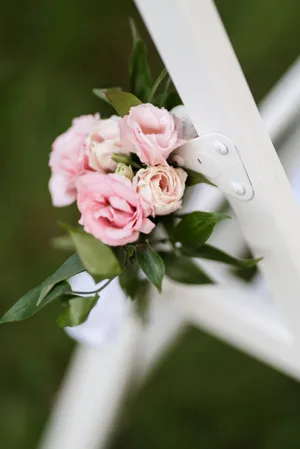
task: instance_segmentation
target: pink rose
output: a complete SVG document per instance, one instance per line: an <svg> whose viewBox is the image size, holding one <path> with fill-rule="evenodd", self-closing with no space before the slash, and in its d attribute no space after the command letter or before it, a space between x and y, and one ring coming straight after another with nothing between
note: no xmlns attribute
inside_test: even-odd
<svg viewBox="0 0 300 449"><path fill-rule="evenodd" d="M108 119L100 120L96 123L89 135L87 141L86 154L90 168L103 173L108 172L114 172L117 164L111 158L113 154L121 151L120 138L120 132L119 123L120 117L116 116L113 116ZM129 152L125 153L129 155Z"/></svg>
<svg viewBox="0 0 300 449"><path fill-rule="evenodd" d="M113 246L120 246L137 240L140 232L147 234L151 232L155 225L147 218L139 196L136 192L130 180L117 174L102 174L94 172L89 172L78 178L76 183L78 192L77 201L78 207L81 213L80 223L84 226L85 231L93 235L98 239L107 244Z"/></svg>
<svg viewBox="0 0 300 449"><path fill-rule="evenodd" d="M158 215L168 215L181 207L182 199L184 193L187 174L182 168L174 168L168 165L159 165L157 166L149 167L146 169L140 169L136 174L133 180L133 184L143 200L145 211L148 208L153 216Z"/></svg>
<svg viewBox="0 0 300 449"><path fill-rule="evenodd" d="M52 199L53 205L58 207L67 206L76 200L76 188L75 184L77 176L84 171L85 167L84 154L86 140L88 135L99 116L97 113L95 116L91 115L82 116L73 120L72 125L66 132L57 137L52 146L49 164L51 168L51 177L49 183L49 188Z"/></svg>
<svg viewBox="0 0 300 449"><path fill-rule="evenodd" d="M120 134L121 144L132 152L137 154L142 162L149 165L164 164L170 153L184 142L182 138L181 121L165 109L161 109L150 104L141 104L131 108L129 114L123 117L120 122Z"/></svg>

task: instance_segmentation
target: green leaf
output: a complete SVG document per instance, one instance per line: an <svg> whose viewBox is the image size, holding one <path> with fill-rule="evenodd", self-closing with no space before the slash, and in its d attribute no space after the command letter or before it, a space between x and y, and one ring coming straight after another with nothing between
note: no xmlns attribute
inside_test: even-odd
<svg viewBox="0 0 300 449"><path fill-rule="evenodd" d="M152 103L157 90L159 87L164 78L168 75L167 69L165 68L164 67L161 73L160 73L153 86L149 96L148 98L148 102L151 103Z"/></svg>
<svg viewBox="0 0 300 449"><path fill-rule="evenodd" d="M44 307L55 300L58 300L62 295L71 290L67 282L62 282L58 284L45 296L43 301L38 305L36 305L41 292L42 284L32 289L17 301L5 314L1 319L0 323L4 323L24 320L34 315Z"/></svg>
<svg viewBox="0 0 300 449"><path fill-rule="evenodd" d="M132 257L135 253L136 248L135 245L129 244L127 244L125 248L126 248L127 253L129 257Z"/></svg>
<svg viewBox="0 0 300 449"><path fill-rule="evenodd" d="M76 326L85 322L89 315L91 311L94 307L99 299L97 294L93 297L77 297L79 296L71 297L68 301L68 305L59 317L58 316L57 322L58 326L62 328L67 326L71 327Z"/></svg>
<svg viewBox="0 0 300 449"><path fill-rule="evenodd" d="M257 265L257 263L263 258L251 259L238 259L226 253L219 249L207 244L205 244L197 248L181 248L181 253L189 257L192 257L206 259L215 261L234 266L240 268L251 268Z"/></svg>
<svg viewBox="0 0 300 449"><path fill-rule="evenodd" d="M117 163L121 163L129 166L130 164L131 166L131 160L130 156L129 156L125 154L119 153L113 153L111 157L112 160Z"/></svg>
<svg viewBox="0 0 300 449"><path fill-rule="evenodd" d="M184 256L178 256L173 253L160 253L163 259L165 266L165 271L167 276L173 280L181 283L190 284L212 284L213 282L205 272L189 258Z"/></svg>
<svg viewBox="0 0 300 449"><path fill-rule="evenodd" d="M132 53L130 59L129 69L130 87L131 92L139 98L145 103L148 99L149 95L151 91L152 83L151 74L147 59L147 50L146 46L144 42L140 37L137 29L133 19L129 19L132 34L133 42L133 46Z"/></svg>
<svg viewBox="0 0 300 449"><path fill-rule="evenodd" d="M108 92L115 91L120 92L122 89L119 87L115 87L113 88L106 88L102 89L98 88L94 88L92 91L97 97L108 104L111 104L106 95Z"/></svg>
<svg viewBox="0 0 300 449"><path fill-rule="evenodd" d="M174 234L176 219L173 213L169 215L161 216L161 222L167 234L167 235L170 239L170 240L174 241Z"/></svg>
<svg viewBox="0 0 300 449"><path fill-rule="evenodd" d="M71 236L79 256L85 269L100 282L101 280L113 278L121 273L121 266L116 256L110 247L106 245L91 235L81 230L83 229L66 226Z"/></svg>
<svg viewBox="0 0 300 449"><path fill-rule="evenodd" d="M197 212L193 212L182 216L182 219L179 223L175 228L173 234L175 241L181 242L183 246L194 248L203 245L208 239L212 233L216 224L221 221L225 219L232 218L227 215L220 213Z"/></svg>
<svg viewBox="0 0 300 449"><path fill-rule="evenodd" d="M139 290L140 286L140 282L138 274L138 267L137 263L133 263L135 264L128 264L128 265L125 269L119 276L119 282L122 289L125 293L128 296L133 300L135 299Z"/></svg>
<svg viewBox="0 0 300 449"><path fill-rule="evenodd" d="M140 250L136 252L137 261L140 267L149 280L151 281L160 293L161 289L162 282L165 272L164 262L163 261L158 253L154 252L149 245L145 250Z"/></svg>
<svg viewBox="0 0 300 449"><path fill-rule="evenodd" d="M149 305L150 299L150 282L146 279L144 279L139 281L135 304L136 308L136 311L142 322L146 323L148 318Z"/></svg>
<svg viewBox="0 0 300 449"><path fill-rule="evenodd" d="M69 235L65 235L61 236L58 236L52 239L51 240L51 244L53 248L57 250L68 251L74 251L75 249L74 243Z"/></svg>
<svg viewBox="0 0 300 449"><path fill-rule="evenodd" d="M214 184L212 183L200 173L194 171L186 168L184 166L184 170L187 172L188 176L186 183L186 185L187 187L196 185L200 183L205 183L214 186Z"/></svg>
<svg viewBox="0 0 300 449"><path fill-rule="evenodd" d="M40 294L38 298L37 305L40 305L52 288L57 284L62 281L66 280L71 277L85 270L85 268L78 255L79 254L74 254L52 275L45 280L42 284Z"/></svg>
<svg viewBox="0 0 300 449"><path fill-rule="evenodd" d="M128 114L131 108L140 104L141 104L141 102L137 97L132 94L127 92L111 90L105 93L106 97L110 103L114 108L118 114L118 115L122 117Z"/></svg>
<svg viewBox="0 0 300 449"><path fill-rule="evenodd" d="M252 281L255 276L257 275L258 271L258 270L257 266L255 266L248 268L249 267L243 268L235 268L233 271L233 275L237 277L246 282L248 282Z"/></svg>
<svg viewBox="0 0 300 449"><path fill-rule="evenodd" d="M179 105L182 105L182 101L178 93L173 91L165 93L159 95L155 97L155 104L159 105L160 107L164 107L169 111L175 107Z"/></svg>
<svg viewBox="0 0 300 449"><path fill-rule="evenodd" d="M119 153L113 153L113 154L111 157L112 160L118 163L121 163L126 165L131 166L138 169L142 168L142 167L141 163L136 163L138 162L133 161L131 157L127 155Z"/></svg>

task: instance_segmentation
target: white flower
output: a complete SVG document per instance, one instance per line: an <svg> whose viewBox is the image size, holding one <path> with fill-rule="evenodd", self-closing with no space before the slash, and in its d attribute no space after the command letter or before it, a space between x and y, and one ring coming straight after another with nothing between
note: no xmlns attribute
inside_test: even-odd
<svg viewBox="0 0 300 449"><path fill-rule="evenodd" d="M174 115L181 120L183 131L183 139L186 140L190 140L195 138L199 136L198 135L194 126L188 114L186 109L183 105L179 105L179 106L174 107L170 112Z"/></svg>
<svg viewBox="0 0 300 449"><path fill-rule="evenodd" d="M184 105L180 105L175 107L170 112L177 117L181 121L182 125L183 139L187 141L198 137L196 130L188 114L186 109ZM179 166L184 166L185 162L183 157L179 155L176 149L171 155L170 160L175 163Z"/></svg>
<svg viewBox="0 0 300 449"><path fill-rule="evenodd" d="M174 168L168 165L158 165L139 170L133 179L133 183L137 191L140 195L142 199L144 208L150 210L152 215L168 215L181 207L182 197L184 193L187 174L182 168Z"/></svg>
<svg viewBox="0 0 300 449"><path fill-rule="evenodd" d="M79 342L95 347L97 347L114 342L125 323L131 313L132 303L125 296L119 285L117 278L100 293L100 297L96 305L91 311L87 320L78 326L65 328L67 334ZM96 285L92 277L88 273L84 272L69 279L69 282L73 291L93 291L102 284Z"/></svg>

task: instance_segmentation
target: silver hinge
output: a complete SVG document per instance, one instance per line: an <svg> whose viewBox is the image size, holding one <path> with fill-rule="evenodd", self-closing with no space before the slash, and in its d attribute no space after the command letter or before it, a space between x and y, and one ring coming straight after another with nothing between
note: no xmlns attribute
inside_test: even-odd
<svg viewBox="0 0 300 449"><path fill-rule="evenodd" d="M251 200L254 194L253 188L236 146L226 135L219 133L212 133L193 139L184 144L175 152L177 156L180 156L179 161L182 166L202 174L210 181L218 187L224 194L232 196L241 200Z"/></svg>

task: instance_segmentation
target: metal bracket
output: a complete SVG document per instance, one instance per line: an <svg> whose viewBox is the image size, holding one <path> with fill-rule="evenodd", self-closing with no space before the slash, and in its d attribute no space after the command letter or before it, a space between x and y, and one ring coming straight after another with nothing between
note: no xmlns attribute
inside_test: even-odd
<svg viewBox="0 0 300 449"><path fill-rule="evenodd" d="M250 180L237 149L233 142L225 135L219 133L212 133L190 140L176 150L176 154L178 161L182 166L201 173L221 190L224 194L232 196L241 200L248 201L252 199L254 191Z"/></svg>

